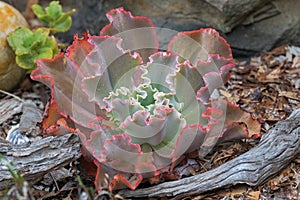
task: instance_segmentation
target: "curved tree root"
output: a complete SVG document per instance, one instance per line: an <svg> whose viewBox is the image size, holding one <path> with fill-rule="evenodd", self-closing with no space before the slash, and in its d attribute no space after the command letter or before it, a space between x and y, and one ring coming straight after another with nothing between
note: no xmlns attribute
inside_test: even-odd
<svg viewBox="0 0 300 200"><path fill-rule="evenodd" d="M134 191L126 190L119 191L119 194L125 197L161 197L165 196L170 197L182 197L195 195L224 187L243 183L252 186L256 186L260 185L278 173L300 154L300 109L296 109L287 120L279 122L262 137L260 142L258 145L247 152L232 160L227 162L217 168L201 174L171 182L166 182L152 187L140 189Z"/></svg>

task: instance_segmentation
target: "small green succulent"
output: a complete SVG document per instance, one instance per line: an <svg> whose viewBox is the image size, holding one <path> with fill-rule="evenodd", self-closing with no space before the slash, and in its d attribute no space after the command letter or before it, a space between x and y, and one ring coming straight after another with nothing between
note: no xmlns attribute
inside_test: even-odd
<svg viewBox="0 0 300 200"><path fill-rule="evenodd" d="M28 73L37 68L36 60L42 58L46 58L51 59L60 52L58 45L54 36L52 35L58 32L65 32L70 28L72 24L72 20L70 16L76 10L74 9L65 13L62 12L62 8L58 1L53 1L44 10L41 6L36 4L32 6L33 11L40 20L47 25L47 27L39 28L35 30L31 30L27 28L20 28L10 33L7 39L8 43L16 55L16 63L22 68L26 69Z"/></svg>
<svg viewBox="0 0 300 200"><path fill-rule="evenodd" d="M51 35L52 34L54 34L58 32L66 32L71 27L72 23L72 18L69 16L77 10L73 9L67 12L66 13L62 12L62 7L59 3L58 1L52 1L49 5L49 6L45 8L45 11L40 5L36 4L32 5L32 9L36 16L44 23L49 27Z"/></svg>
<svg viewBox="0 0 300 200"><path fill-rule="evenodd" d="M41 28L37 29L33 31L27 28L19 28L8 36L7 40L9 44L15 53L16 55L16 61L19 66L23 68L28 70L29 73L37 67L36 60L40 58L52 58L59 53L56 41L54 36L49 36L49 29Z"/></svg>

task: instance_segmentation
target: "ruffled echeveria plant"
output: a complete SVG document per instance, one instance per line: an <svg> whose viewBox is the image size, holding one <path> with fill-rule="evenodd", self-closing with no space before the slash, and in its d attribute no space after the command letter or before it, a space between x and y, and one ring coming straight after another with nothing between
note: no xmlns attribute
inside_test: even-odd
<svg viewBox="0 0 300 200"><path fill-rule="evenodd" d="M85 155L92 157L97 167L95 184L99 191L104 183L104 177L107 173L110 178L110 187L115 189L126 186L133 190L141 183L142 179L158 175L165 172L171 171L174 167L186 153L198 150L201 157L206 156L217 143L233 139L248 138L256 138L260 136L260 124L236 105L220 99L218 91L229 78L228 72L234 66L230 47L224 39L214 30L210 28L178 33L171 39L166 50L158 50L159 44L157 34L152 22L144 17L136 17L122 8L118 8L106 13L110 23L102 29L99 36L94 36L84 33L82 39L75 34L75 40L65 53L61 53L53 59L38 59L38 67L31 75L32 79L42 82L52 89L52 98L49 113L55 112L72 122L81 139ZM44 131L49 132L56 130L64 124L61 119L54 125L48 124ZM160 34L164 31L160 28Z"/></svg>

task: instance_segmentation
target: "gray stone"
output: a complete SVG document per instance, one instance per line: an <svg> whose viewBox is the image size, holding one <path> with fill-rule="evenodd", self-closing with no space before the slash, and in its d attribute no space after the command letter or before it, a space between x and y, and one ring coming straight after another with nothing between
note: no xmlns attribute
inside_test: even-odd
<svg viewBox="0 0 300 200"><path fill-rule="evenodd" d="M298 46L300 45L300 0L276 0L271 3L272 9L278 12L276 15L256 21L254 19L253 23L248 24L244 25L242 24L237 27L231 32L225 35L225 37L237 55L242 56L248 56L252 54L259 53L263 51L268 51L275 47L285 44L289 43ZM259 18L259 14L255 17ZM261 13L262 16L265 13Z"/></svg>
<svg viewBox="0 0 300 200"><path fill-rule="evenodd" d="M212 27L218 29L230 44L233 50L234 56L238 58L249 57L271 49L285 43L291 43L295 45L300 45L300 0L275 0L271 1L267 0L204 0L206 1L194 0L185 1L177 0L153 0L149 1L145 0L125 0L107 1L89 0L85 1L81 0L77 0L75 4L73 0L64 1L65 6L75 6L78 11L74 16L74 25L72 29L64 35L64 38L72 39L73 33L89 29L92 34L98 34L102 27L108 23L105 13L111 9L121 6L130 11L135 15L142 15L150 18L154 23L158 27L168 28L177 31L183 31L197 29L204 27ZM168 41L168 37L160 43L165 45Z"/></svg>
<svg viewBox="0 0 300 200"><path fill-rule="evenodd" d="M58 35L63 41L70 42L72 41L74 33L81 33L82 31L89 30L91 34L98 34L102 27L108 23L105 13L111 9L121 6L130 11L135 15L142 15L148 17L154 22L155 26L171 29L175 31L184 31L196 29L203 27L212 27L217 29L224 36L231 46L235 57L237 58L250 57L263 51L267 51L282 44L288 43L300 46L300 0L198 0L190 0L186 1L178 0L116 0L112 1L96 0L65 0L61 2L65 10L72 8L76 8L77 12L73 14L73 25L70 31ZM43 5L49 4L49 0L39 0ZM166 36L161 42L163 45L169 41ZM22 9L18 2L14 4L19 8ZM18 0L8 0L7 1L15 2Z"/></svg>
<svg viewBox="0 0 300 200"><path fill-rule="evenodd" d="M233 28L244 20L252 10L262 6L271 0L201 0L191 0L187 1L177 0L151 0L153 1L141 0L137 1L131 0L124 0L124 6L133 12L134 14L147 16L154 20L158 26L165 26L169 23L168 28L173 28L178 27L185 30L190 30L191 28L208 26L213 27L225 33L230 32Z"/></svg>

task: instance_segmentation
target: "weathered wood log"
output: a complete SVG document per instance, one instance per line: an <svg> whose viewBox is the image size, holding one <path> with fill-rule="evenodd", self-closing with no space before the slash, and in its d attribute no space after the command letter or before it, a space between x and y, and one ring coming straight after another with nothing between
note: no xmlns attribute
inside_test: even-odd
<svg viewBox="0 0 300 200"><path fill-rule="evenodd" d="M262 137L260 142L258 145L247 152L232 160L214 169L207 172L190 177L170 182L166 182L152 187L140 189L134 191L122 190L118 193L125 197L162 197L164 196L180 198L199 194L224 187L243 183L252 186L257 186L265 182L270 178L277 174L294 159L299 156L300 150L300 109L297 109L291 114L289 118L283 121L279 122Z"/></svg>
<svg viewBox="0 0 300 200"><path fill-rule="evenodd" d="M7 121L13 116L22 112L22 107L23 103L16 99L12 98L8 99L1 99L0 104L0 115L1 113L0 121L0 125Z"/></svg>
<svg viewBox="0 0 300 200"><path fill-rule="evenodd" d="M38 141L32 143L26 146L14 146L9 143L0 140L0 154L2 154L2 158L0 161L0 191L14 184L14 181L7 167L7 162L11 162L15 171L19 171L24 178L32 184L38 181L47 173L54 169L59 168L68 164L72 161L80 157L80 145L78 136L74 134L69 134L61 136L52 136L46 137Z"/></svg>

